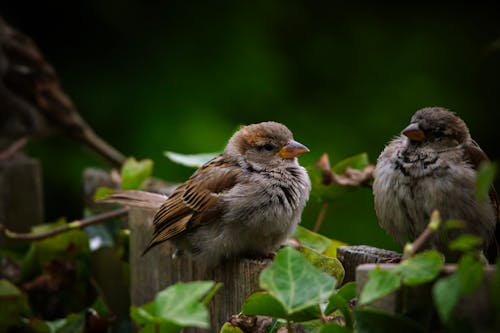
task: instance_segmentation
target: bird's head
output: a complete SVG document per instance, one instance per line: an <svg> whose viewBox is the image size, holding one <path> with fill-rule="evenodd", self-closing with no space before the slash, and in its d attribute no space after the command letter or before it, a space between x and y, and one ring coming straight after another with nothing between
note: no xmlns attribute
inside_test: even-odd
<svg viewBox="0 0 500 333"><path fill-rule="evenodd" d="M470 139L469 131L464 121L453 113L444 108L438 107L431 107L418 110L412 117L410 123L402 132L408 139L411 145L428 145L437 148L450 148L464 143Z"/></svg>
<svg viewBox="0 0 500 333"><path fill-rule="evenodd" d="M291 132L285 125L275 122L269 121L245 126L241 127L240 130L233 135L226 146L225 153L242 160L254 167L263 168L271 168L290 163L296 163L296 158L300 155L310 150L307 147L294 140Z"/></svg>

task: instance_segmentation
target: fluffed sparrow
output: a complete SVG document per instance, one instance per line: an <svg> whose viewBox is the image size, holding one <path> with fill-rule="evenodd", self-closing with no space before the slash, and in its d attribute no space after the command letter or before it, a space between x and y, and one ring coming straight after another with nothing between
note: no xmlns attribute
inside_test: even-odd
<svg viewBox="0 0 500 333"><path fill-rule="evenodd" d="M431 107L419 110L414 114L409 125L402 131L402 135L395 138L387 145L379 157L374 174L373 191L376 211L381 227L402 245L408 240L413 240L426 228L433 210L438 209L444 222L449 219L456 219L465 221L465 228L448 235L451 239L463 231L481 237L483 250L488 250L487 256L492 261L497 253L495 230L498 219L498 201L494 188L490 189L490 200L481 203L476 197L475 186L478 166L483 161L489 160L486 155L471 137L465 122L453 113L441 107ZM443 232L431 236L426 246L436 248L445 254L448 260L456 260L457 254L449 251Z"/></svg>
<svg viewBox="0 0 500 333"><path fill-rule="evenodd" d="M115 166L119 167L126 158L97 135L82 118L71 100L60 87L57 75L53 67L45 59L42 53L37 46L29 37L14 29L0 17L0 157L7 158L20 149L27 138L36 137L42 137L56 133L64 135L85 145L103 157Z"/></svg>
<svg viewBox="0 0 500 333"><path fill-rule="evenodd" d="M189 252L198 263L207 268L213 268L226 259L237 257L259 258L267 256L279 247L295 229L301 218L301 214L308 198L311 184L305 169L298 164L297 156L309 151L305 146L293 140L291 131L282 124L275 122L264 122L243 127L231 137L223 153L202 166L165 201L154 216L154 235L149 245L144 252L165 241L171 240L179 250Z"/></svg>

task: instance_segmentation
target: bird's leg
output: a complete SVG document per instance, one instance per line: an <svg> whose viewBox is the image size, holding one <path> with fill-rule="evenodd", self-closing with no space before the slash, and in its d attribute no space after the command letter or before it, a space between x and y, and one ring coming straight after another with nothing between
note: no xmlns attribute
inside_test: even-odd
<svg viewBox="0 0 500 333"><path fill-rule="evenodd" d="M28 137L25 136L15 141L4 150L0 152L0 160L7 160L11 158L17 154L28 142Z"/></svg>

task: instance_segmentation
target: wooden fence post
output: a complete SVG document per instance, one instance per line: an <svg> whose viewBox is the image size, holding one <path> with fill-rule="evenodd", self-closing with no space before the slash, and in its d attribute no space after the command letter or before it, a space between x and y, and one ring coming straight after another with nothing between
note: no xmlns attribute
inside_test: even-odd
<svg viewBox="0 0 500 333"><path fill-rule="evenodd" d="M228 262L209 272L201 272L187 255L172 260L173 247L169 242L154 248L144 256L140 255L151 238L153 230L152 225L153 210L131 207L129 215L130 241L131 289L131 304L138 306L153 300L157 292L177 282L185 282L199 280L213 280L224 284L209 305L211 324L211 332L219 332L223 324L230 319L231 315L239 313L242 305L246 298L254 292L259 290L258 279L260 272L269 264L270 260L261 261L245 260L237 260ZM187 329L183 332L207 332L207 330L195 329Z"/></svg>
<svg viewBox="0 0 500 333"><path fill-rule="evenodd" d="M31 226L43 223L43 198L41 168L39 161L34 159L22 156L18 158L6 160L0 160L0 224L4 225L7 229L17 232L29 232ZM0 237L0 246L19 244L19 241L10 242L6 239Z"/></svg>
<svg viewBox="0 0 500 333"><path fill-rule="evenodd" d="M393 251L378 248L364 245L359 245L355 246L345 246L337 248L337 257L344 267L345 273L343 284L356 280L356 268L360 265L370 263L375 263L396 262L400 260L402 256L401 254Z"/></svg>

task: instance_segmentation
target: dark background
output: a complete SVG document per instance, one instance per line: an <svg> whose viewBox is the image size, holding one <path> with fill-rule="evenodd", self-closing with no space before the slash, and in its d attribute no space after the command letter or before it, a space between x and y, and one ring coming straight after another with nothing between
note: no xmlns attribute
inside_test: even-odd
<svg viewBox="0 0 500 333"><path fill-rule="evenodd" d="M76 1L29 2L1 1L0 12L7 21L34 39L58 71L63 86L72 98L83 116L99 134L124 153L139 158L152 158L155 162L155 175L173 181L182 181L193 171L171 163L161 154L165 149L189 154L221 150L237 125L269 120L284 122L294 133L296 138L312 150L301 158L302 165L312 165L323 152L328 152L334 162L357 153L367 152L373 163L387 141L405 127L414 111L424 106L445 106L459 114L469 125L472 135L494 161L500 160L500 148L498 144L500 62L500 9L491 2L463 5L454 2L413 5L376 4L366 5L343 2L289 1L218 2L204 1ZM30 154L43 160L47 221L63 216L73 219L82 216L82 170L88 166L106 166L91 153L60 137L29 144ZM330 237L354 244L366 244L397 248L377 225L370 189L360 189L338 199L331 207L322 232ZM311 227L319 209L317 203L310 202L302 223Z"/></svg>

